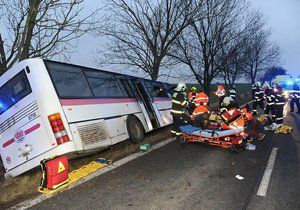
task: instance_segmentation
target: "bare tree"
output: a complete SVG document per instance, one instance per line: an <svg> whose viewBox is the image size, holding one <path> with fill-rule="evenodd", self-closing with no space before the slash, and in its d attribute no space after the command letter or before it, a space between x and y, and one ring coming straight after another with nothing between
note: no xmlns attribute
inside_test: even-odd
<svg viewBox="0 0 300 210"><path fill-rule="evenodd" d="M202 5L202 9L200 11L205 14L204 18L192 22L191 26L187 28L177 41L177 49L172 52L171 56L178 61L187 65L194 75L196 79L203 87L205 92L209 93L212 80L224 70L224 66L228 63L228 59L234 55L241 44L237 42L233 45L238 36L245 30L245 26L238 30L233 30L241 24L237 22L240 21L240 17L247 8L248 4L244 1L236 0L231 1L229 0L205 0Z"/></svg>
<svg viewBox="0 0 300 210"><path fill-rule="evenodd" d="M123 65L140 70L151 76L154 81L160 76L160 68L170 65L170 62L166 58L176 39L187 26L191 24L192 17L195 17L195 11L198 7L201 1L189 0L109 0L106 9L107 16L106 26L99 31L99 35L104 35L110 40L105 45L105 51L97 52L105 55L97 61L102 64L105 63Z"/></svg>
<svg viewBox="0 0 300 210"><path fill-rule="evenodd" d="M276 44L270 41L271 32L262 28L259 30L253 31L252 38L248 40L246 52L246 65L244 71L246 78L250 79L253 85L263 73L269 68L275 65L279 62L281 51L280 47Z"/></svg>
<svg viewBox="0 0 300 210"><path fill-rule="evenodd" d="M95 21L93 19L96 13L96 11L86 16L82 16L81 12L83 9L82 4L83 0L0 0L3 6L1 8L3 14L2 19L5 29L4 33L0 33L0 74L2 74L15 63L21 60L32 57L45 57L50 58L55 55L65 55L64 53L72 51L76 45L77 39L85 33L91 30L94 26Z"/></svg>

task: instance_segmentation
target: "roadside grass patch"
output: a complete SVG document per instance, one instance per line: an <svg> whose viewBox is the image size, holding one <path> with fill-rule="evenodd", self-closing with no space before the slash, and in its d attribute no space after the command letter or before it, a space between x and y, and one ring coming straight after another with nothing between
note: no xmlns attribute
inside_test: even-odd
<svg viewBox="0 0 300 210"><path fill-rule="evenodd" d="M0 177L0 187L1 191L0 196L0 209L8 208L27 199L38 195L37 188L39 187L41 178L41 173L37 168L31 171L17 177L5 180L3 176L3 172L1 172ZM110 147L109 149L83 157L69 161L70 167L70 171L77 169L99 158L104 158L108 160L116 161L120 159L138 151L139 149L139 144L134 144L127 140ZM165 127L151 132L145 135L144 140L140 143L148 143L152 144L152 145L168 138L170 138L170 134L171 126L167 126Z"/></svg>

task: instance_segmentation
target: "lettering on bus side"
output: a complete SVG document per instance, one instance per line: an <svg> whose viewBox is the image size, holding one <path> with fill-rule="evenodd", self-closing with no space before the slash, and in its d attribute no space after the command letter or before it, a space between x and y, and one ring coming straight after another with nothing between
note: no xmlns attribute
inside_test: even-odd
<svg viewBox="0 0 300 210"><path fill-rule="evenodd" d="M37 117L37 113L36 112L32 112L32 113L28 115L28 118L30 121L36 118Z"/></svg>

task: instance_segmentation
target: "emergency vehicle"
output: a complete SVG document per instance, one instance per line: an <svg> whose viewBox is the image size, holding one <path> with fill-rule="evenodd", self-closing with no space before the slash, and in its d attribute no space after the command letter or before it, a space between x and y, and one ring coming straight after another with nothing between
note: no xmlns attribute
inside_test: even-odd
<svg viewBox="0 0 300 210"><path fill-rule="evenodd" d="M299 87L300 87L300 78L294 78L290 75L276 75L271 82L273 84L277 83L278 84L280 85L283 90L284 95L286 99L290 98L290 92L300 92L300 91L294 90L295 85Z"/></svg>
<svg viewBox="0 0 300 210"><path fill-rule="evenodd" d="M41 160L58 155L67 154L71 158L105 148L129 138L134 142L138 142L143 139L144 133L171 124L173 119L170 114L171 104L171 90L169 84L111 72L37 58L21 61L1 76L0 81L0 153L5 170L5 177L13 177L23 173L39 165Z"/></svg>

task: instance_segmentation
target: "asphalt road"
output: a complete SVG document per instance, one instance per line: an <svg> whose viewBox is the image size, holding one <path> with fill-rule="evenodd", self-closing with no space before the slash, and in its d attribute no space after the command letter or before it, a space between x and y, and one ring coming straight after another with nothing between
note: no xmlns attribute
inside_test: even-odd
<svg viewBox="0 0 300 210"><path fill-rule="evenodd" d="M230 210L241 209L300 209L300 201L299 197L300 189L300 154L300 115L295 114L286 116L285 123L295 126L293 134L285 134L275 135L268 133L265 140L255 143L257 147L255 151L244 151L240 154L232 154L226 150L201 144L188 144L183 150L178 142L173 142L159 149L149 153L122 166L68 191L64 192L33 207L31 209L148 209L226 209ZM279 148L269 184L266 196L258 196L257 192L271 152L273 147ZM244 176L244 180L237 180L236 175Z"/></svg>

